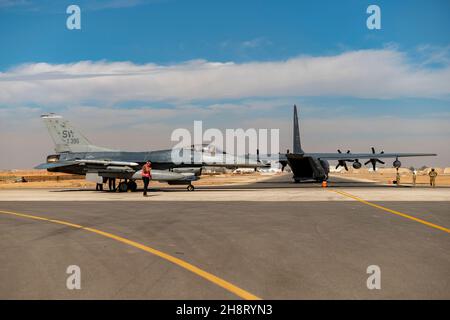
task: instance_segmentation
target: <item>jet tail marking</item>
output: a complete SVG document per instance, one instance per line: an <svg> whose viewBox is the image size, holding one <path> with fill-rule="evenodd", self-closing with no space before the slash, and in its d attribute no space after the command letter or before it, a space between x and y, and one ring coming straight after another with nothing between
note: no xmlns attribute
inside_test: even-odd
<svg viewBox="0 0 450 320"><path fill-rule="evenodd" d="M92 145L90 142L83 134L70 125L69 121L58 115L52 114L46 114L41 116L44 122L55 145L55 150L57 153L68 152L82 152L105 151L112 151L112 150Z"/></svg>

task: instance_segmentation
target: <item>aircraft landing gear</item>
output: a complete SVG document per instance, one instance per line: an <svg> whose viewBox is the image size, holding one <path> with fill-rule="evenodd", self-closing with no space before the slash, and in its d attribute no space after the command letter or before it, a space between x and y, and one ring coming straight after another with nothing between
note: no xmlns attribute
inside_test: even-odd
<svg viewBox="0 0 450 320"><path fill-rule="evenodd" d="M135 192L137 189L137 185L135 181L130 180L127 184L128 190L132 192Z"/></svg>
<svg viewBox="0 0 450 320"><path fill-rule="evenodd" d="M125 192L129 191L131 192L135 192L137 189L137 184L136 182L132 180L129 180L121 181L118 185L116 189L116 179L114 178L110 178L108 179L109 191Z"/></svg>
<svg viewBox="0 0 450 320"><path fill-rule="evenodd" d="M191 184L187 186L187 191L194 191L195 189L193 185Z"/></svg>
<svg viewBox="0 0 450 320"><path fill-rule="evenodd" d="M96 191L103 191L103 184L99 183L97 183L96 186Z"/></svg>
<svg viewBox="0 0 450 320"><path fill-rule="evenodd" d="M118 186L118 191L121 192L127 192L128 188L128 184L125 182L120 182Z"/></svg>

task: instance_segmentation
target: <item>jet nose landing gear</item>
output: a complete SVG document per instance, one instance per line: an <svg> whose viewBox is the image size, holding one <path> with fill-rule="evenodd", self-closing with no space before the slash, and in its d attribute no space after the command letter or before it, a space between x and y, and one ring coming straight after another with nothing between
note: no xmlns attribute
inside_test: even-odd
<svg viewBox="0 0 450 320"><path fill-rule="evenodd" d="M195 189L193 185L191 184L187 186L187 191L194 191Z"/></svg>

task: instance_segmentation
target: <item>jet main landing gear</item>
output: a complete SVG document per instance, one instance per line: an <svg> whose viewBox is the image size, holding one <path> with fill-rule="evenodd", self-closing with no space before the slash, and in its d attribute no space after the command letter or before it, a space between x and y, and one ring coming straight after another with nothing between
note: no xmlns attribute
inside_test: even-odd
<svg viewBox="0 0 450 320"><path fill-rule="evenodd" d="M126 192L130 191L131 192L135 192L137 189L137 185L135 181L131 180L127 181L127 180L120 182L118 186L118 191L121 192Z"/></svg>
<svg viewBox="0 0 450 320"><path fill-rule="evenodd" d="M137 190L137 185L135 181L131 180L127 183L127 186L129 191L134 192Z"/></svg>
<svg viewBox="0 0 450 320"><path fill-rule="evenodd" d="M118 191L121 192L127 192L128 188L128 186L127 182L120 182L118 186Z"/></svg>
<svg viewBox="0 0 450 320"><path fill-rule="evenodd" d="M193 185L191 184L187 186L187 191L194 191L195 189Z"/></svg>

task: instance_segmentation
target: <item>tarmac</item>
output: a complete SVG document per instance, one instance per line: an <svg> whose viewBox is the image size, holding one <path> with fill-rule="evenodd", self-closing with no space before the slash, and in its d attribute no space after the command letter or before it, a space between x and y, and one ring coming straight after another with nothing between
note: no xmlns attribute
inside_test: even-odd
<svg viewBox="0 0 450 320"><path fill-rule="evenodd" d="M188 192L182 187L153 190L146 199L139 193L117 193L86 190L29 189L0 190L0 299L312 299L450 299L450 188L400 187L350 181L334 178L326 189L314 183L294 184L286 174L266 181L247 185L197 187L195 192ZM69 276L66 272L69 265L80 266L81 290L69 290L65 284ZM368 267L375 265L381 269L381 289L367 289Z"/></svg>

